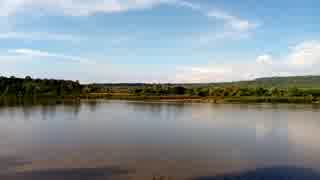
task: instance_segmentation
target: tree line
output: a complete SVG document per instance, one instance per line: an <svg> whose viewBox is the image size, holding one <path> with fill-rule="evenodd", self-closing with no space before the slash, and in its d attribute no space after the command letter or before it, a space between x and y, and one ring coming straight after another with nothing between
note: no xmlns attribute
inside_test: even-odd
<svg viewBox="0 0 320 180"><path fill-rule="evenodd" d="M0 76L0 96L5 97L29 97L36 96L57 97L72 96L76 96L80 95L82 90L82 86L79 82L63 80L47 79L32 79L29 75L24 78L18 78L13 76L9 77Z"/></svg>
<svg viewBox="0 0 320 180"><path fill-rule="evenodd" d="M136 88L128 92L132 94L139 95L184 95L206 97L210 96L213 97L241 97L250 96L261 97L265 96L282 97L320 97L320 89L305 89L293 87L285 88L279 88L273 87L275 88L253 87L239 87L235 86L225 87L219 87L213 86L197 88L188 88L181 86L174 86L174 87L159 85L154 85L152 86L148 86L141 88Z"/></svg>
<svg viewBox="0 0 320 180"><path fill-rule="evenodd" d="M320 88L299 88L292 86L279 88L278 86L271 87L257 86L236 86L235 84L227 86L228 85L209 84L203 86L176 84L113 84L109 85L97 84L91 84L83 85L76 81L49 79L34 79L29 76L22 78L0 76L0 97L33 97L37 96L46 97L87 97L93 94L106 94L110 96L115 96L120 94L124 96L178 96L222 98L245 97L302 97L315 98L319 99L320 95Z"/></svg>

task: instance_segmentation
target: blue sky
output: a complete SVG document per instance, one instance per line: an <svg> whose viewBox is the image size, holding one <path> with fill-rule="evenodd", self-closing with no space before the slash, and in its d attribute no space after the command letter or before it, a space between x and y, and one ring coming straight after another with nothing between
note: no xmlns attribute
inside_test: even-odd
<svg viewBox="0 0 320 180"><path fill-rule="evenodd" d="M320 74L320 38L320 2L313 0L264 0L260 1L254 0L235 1L231 0L99 0L0 0L0 64L0 74L8 76L13 75L21 77L28 75L33 77L70 79L85 82L207 82L240 80L266 76L276 76Z"/></svg>

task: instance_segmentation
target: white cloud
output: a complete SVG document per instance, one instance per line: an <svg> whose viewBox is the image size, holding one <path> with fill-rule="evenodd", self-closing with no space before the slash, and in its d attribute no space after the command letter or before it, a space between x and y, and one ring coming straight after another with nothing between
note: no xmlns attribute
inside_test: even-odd
<svg viewBox="0 0 320 180"><path fill-rule="evenodd" d="M179 6L189 8L193 10L197 11L201 10L201 6L197 4L182 0L177 0L173 1L170 3L175 4ZM166 2L169 3L171 2Z"/></svg>
<svg viewBox="0 0 320 180"><path fill-rule="evenodd" d="M111 13L142 9L149 8L156 6L160 4L167 3L175 0L89 0L86 1L82 0L2 0L0 3L0 7L1 11L0 15L5 16L9 16L21 11L27 10L31 8L37 8L55 12L61 12L67 15L80 16L86 16L101 12L106 13Z"/></svg>
<svg viewBox="0 0 320 180"><path fill-rule="evenodd" d="M8 50L8 53L11 54L26 56L31 57L43 57L52 58L56 58L60 60L64 60L81 63L95 63L87 59L80 57L64 55L62 54L52 53L45 51L30 49L14 49L12 50Z"/></svg>
<svg viewBox="0 0 320 180"><path fill-rule="evenodd" d="M248 31L252 29L254 29L259 26L257 25L259 24L251 22L248 20L242 19L236 16L228 14L229 13L219 10L212 10L206 14L208 15L206 16L215 18L223 21L227 24L226 25L230 26L233 30L243 32Z"/></svg>
<svg viewBox="0 0 320 180"><path fill-rule="evenodd" d="M78 42L82 40L84 40L87 38L79 37L74 35L64 34L53 33L37 32L0 32L0 39L21 39L40 40L46 40L63 41L67 41Z"/></svg>
<svg viewBox="0 0 320 180"><path fill-rule="evenodd" d="M223 27L222 31L215 32L211 32L206 34L201 34L199 37L199 42L202 43L208 43L213 42L217 40L225 39L238 40L242 39L247 38L251 35L254 30L260 26L260 24L252 21L250 20L244 19L237 16L231 14L221 9L214 9L209 11L196 4L191 4L195 7L192 9L197 11L206 17L212 18L216 20L221 21ZM184 6L187 7L189 6Z"/></svg>
<svg viewBox="0 0 320 180"><path fill-rule="evenodd" d="M291 48L289 52L286 56L279 58L267 54L263 54L249 61L237 59L237 63L227 63L228 61L222 64L197 65L182 67L163 67L153 66L155 67L146 66L144 71L132 71L132 65L107 64L102 61L93 61L87 58L79 57L33 49L16 49L10 50L5 54L0 57L1 65L0 70L9 75L13 72L23 75L27 75L31 70L36 72L32 76L43 77L48 77L48 72L51 77L62 77L68 79L78 79L84 82L91 82L95 81L104 82L185 82L189 83L230 81L254 79L260 77L299 75L312 75L320 74L320 59L319 52L320 41L305 41ZM68 66L62 68L60 63L45 63L42 59L46 60L51 59L56 61L60 61L73 64L72 69ZM35 69L31 67L34 63L46 66L47 69ZM29 69L25 69L25 66L30 66ZM157 71L161 69L164 71Z"/></svg>
<svg viewBox="0 0 320 180"><path fill-rule="evenodd" d="M103 59L96 59L79 57L33 49L13 49L6 52L2 52L0 55L0 75L10 76L25 77L26 75L30 75L35 78L45 78L66 79L79 80L84 83L89 83L98 82L103 83L108 82L113 83L130 82L134 83L139 82L170 82L170 72L167 67L162 67L163 71L159 71L159 66L149 66L142 71L138 71L136 70L142 67L138 66L133 69L133 65L117 64L113 64L109 61L107 62Z"/></svg>
<svg viewBox="0 0 320 180"><path fill-rule="evenodd" d="M23 1L21 0L3 0L1 1L0 2L0 16L6 16L14 14L21 5L23 5Z"/></svg>
<svg viewBox="0 0 320 180"><path fill-rule="evenodd" d="M279 58L275 59L271 55L265 54L258 56L255 60L251 61L241 61L247 63L236 63L214 64L202 66L196 66L180 68L177 70L176 77L176 82L210 82L233 81L253 79L259 77L280 76L303 75L320 75L320 41L306 41L297 45L292 48L288 55L283 58Z"/></svg>
<svg viewBox="0 0 320 180"><path fill-rule="evenodd" d="M51 55L50 53L38 50L26 49L13 49L15 50L10 50L7 52L16 54L20 55L35 56L40 56L47 57L54 56L56 55Z"/></svg>
<svg viewBox="0 0 320 180"><path fill-rule="evenodd" d="M249 32L258 27L258 24L242 18L230 14L220 9L217 9L209 11L205 8L196 3L185 0L89 0L17 0L0 0L0 16L11 16L21 12L28 11L37 12L38 8L42 12L62 14L72 16L89 16L98 13L117 13L136 10L148 9L162 5L176 6L186 8L197 12L206 17L211 17L221 21L226 28L223 32L218 32L207 40L216 39L238 39L249 36ZM16 38L40 39L41 36L45 39L55 40L68 39L72 39L72 37L68 35L53 34L37 33L31 34L17 33L13 32L11 33L4 33L0 34L0 38L4 39L9 37Z"/></svg>
<svg viewBox="0 0 320 180"><path fill-rule="evenodd" d="M250 35L250 33L246 32L242 32L232 31L224 30L226 31L212 33L204 34L197 36L197 42L199 42L202 44L206 44L221 40L226 40L224 39L233 40L239 40L248 38Z"/></svg>
<svg viewBox="0 0 320 180"><path fill-rule="evenodd" d="M31 8L38 8L44 10L55 12L61 12L66 15L79 16L85 16L92 15L96 13L111 13L124 12L134 10L138 10L152 8L163 4L170 5L175 5L188 8L195 10L199 10L200 6L194 3L184 0L86 0L88 1L82 0L0 0L0 16L8 16L16 14L18 12L30 9Z"/></svg>
<svg viewBox="0 0 320 180"><path fill-rule="evenodd" d="M299 68L305 68L310 67L317 64L320 64L320 41L307 41L291 48L292 53L288 56L287 61L288 64Z"/></svg>
<svg viewBox="0 0 320 180"><path fill-rule="evenodd" d="M105 63L102 61L97 61L96 59L86 58L76 56L72 56L58 53L54 53L41 50L31 49L13 49L8 51L0 53L0 64L1 62L0 71L0 75L10 76L13 75L19 77L23 77L29 75L36 78L45 78L66 79L79 80L86 83L95 81L100 80L100 82L103 82L102 78L108 81L108 78L112 77L115 82L120 75L113 71L112 65ZM34 68L36 66L39 68Z"/></svg>
<svg viewBox="0 0 320 180"><path fill-rule="evenodd" d="M92 15L98 13L113 13L124 12L133 10L137 10L146 9L158 6L163 4L168 5L180 6L201 12L203 15L216 18L216 19L224 21L231 27L235 30L240 31L245 31L256 28L257 24L241 18L229 14L221 10L213 10L209 12L205 10L198 4L184 0L0 0L0 16L8 16L13 15L19 12L30 9L39 9L58 13L62 13L66 15L79 16L87 16Z"/></svg>
<svg viewBox="0 0 320 180"><path fill-rule="evenodd" d="M123 34L115 35L107 35L102 38L93 34L83 35L77 35L61 33L35 32L18 32L14 31L10 32L1 32L0 30L0 40L21 40L42 41L61 41L69 43L73 43L77 44L83 42L83 41L92 42L103 42L103 40L109 44L107 45L113 44L111 45L116 45L134 40L135 38L134 36L122 35Z"/></svg>
<svg viewBox="0 0 320 180"><path fill-rule="evenodd" d="M256 60L258 63L265 64L273 64L273 60L272 56L268 54L266 54L258 56Z"/></svg>
<svg viewBox="0 0 320 180"><path fill-rule="evenodd" d="M185 82L189 83L194 82L203 82L222 81L223 79L227 79L230 78L225 76L233 72L233 70L231 66L218 65L220 66L211 66L201 67L203 66L195 67L186 67L177 69L176 80L178 82Z"/></svg>

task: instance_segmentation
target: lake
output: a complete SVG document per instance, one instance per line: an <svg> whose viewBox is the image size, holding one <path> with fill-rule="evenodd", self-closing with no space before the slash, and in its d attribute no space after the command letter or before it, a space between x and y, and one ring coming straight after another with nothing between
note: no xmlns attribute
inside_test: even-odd
<svg viewBox="0 0 320 180"><path fill-rule="evenodd" d="M39 179L59 180L65 177L69 180L104 179L181 179L214 177L222 175L254 171L258 169L281 168L299 168L312 171L314 177L320 169L320 106L315 105L271 104L221 104L199 103L149 102L140 102L100 100L98 101L82 101L78 103L67 103L46 105L4 106L0 107L0 179L20 180L24 179L41 180Z"/></svg>

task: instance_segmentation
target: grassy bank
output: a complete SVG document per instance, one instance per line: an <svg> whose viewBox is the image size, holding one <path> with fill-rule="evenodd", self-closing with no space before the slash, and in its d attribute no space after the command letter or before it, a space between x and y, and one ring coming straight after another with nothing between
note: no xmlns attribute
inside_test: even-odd
<svg viewBox="0 0 320 180"><path fill-rule="evenodd" d="M308 97L274 97L270 96L262 97L257 96L225 97L219 97L209 96L205 97L197 96L179 95L171 96L140 95L123 94L115 93L117 94L103 93L93 93L91 94L82 94L78 96L62 96L58 97L52 96L23 97L9 96L0 96L0 105L7 105L11 106L16 105L31 105L44 104L42 105L51 104L58 104L72 102L72 103L77 102L81 100L97 100L101 99L112 100L118 100L141 101L158 101L181 102L187 102L210 103L266 103L281 103L304 104L320 104L320 98Z"/></svg>
<svg viewBox="0 0 320 180"><path fill-rule="evenodd" d="M228 98L224 99L224 102L237 103L288 103L305 104L315 104L319 103L319 99L310 97L231 97L233 98Z"/></svg>
<svg viewBox="0 0 320 180"><path fill-rule="evenodd" d="M149 101L147 100L154 101L166 101L189 102L199 102L222 103L282 103L317 104L320 102L320 98L308 97L263 97L253 96L231 97L216 97L208 96L210 97L190 96L183 95L177 96L152 96L140 95L140 96L128 94L117 94L96 93L92 94L81 95L79 99L103 99L126 100L134 100Z"/></svg>
<svg viewBox="0 0 320 180"><path fill-rule="evenodd" d="M115 99L122 100L165 101L196 102L229 103L304 103L308 104L313 103L319 103L320 99L320 76L293 77L279 78L266 78L245 82L205 84L86 84L88 85L81 84L77 81L46 79L33 79L28 76L24 78L8 77L0 77L0 97L3 104L15 102L30 102L30 99L40 99L44 101L60 100L65 101L78 101L81 99Z"/></svg>

